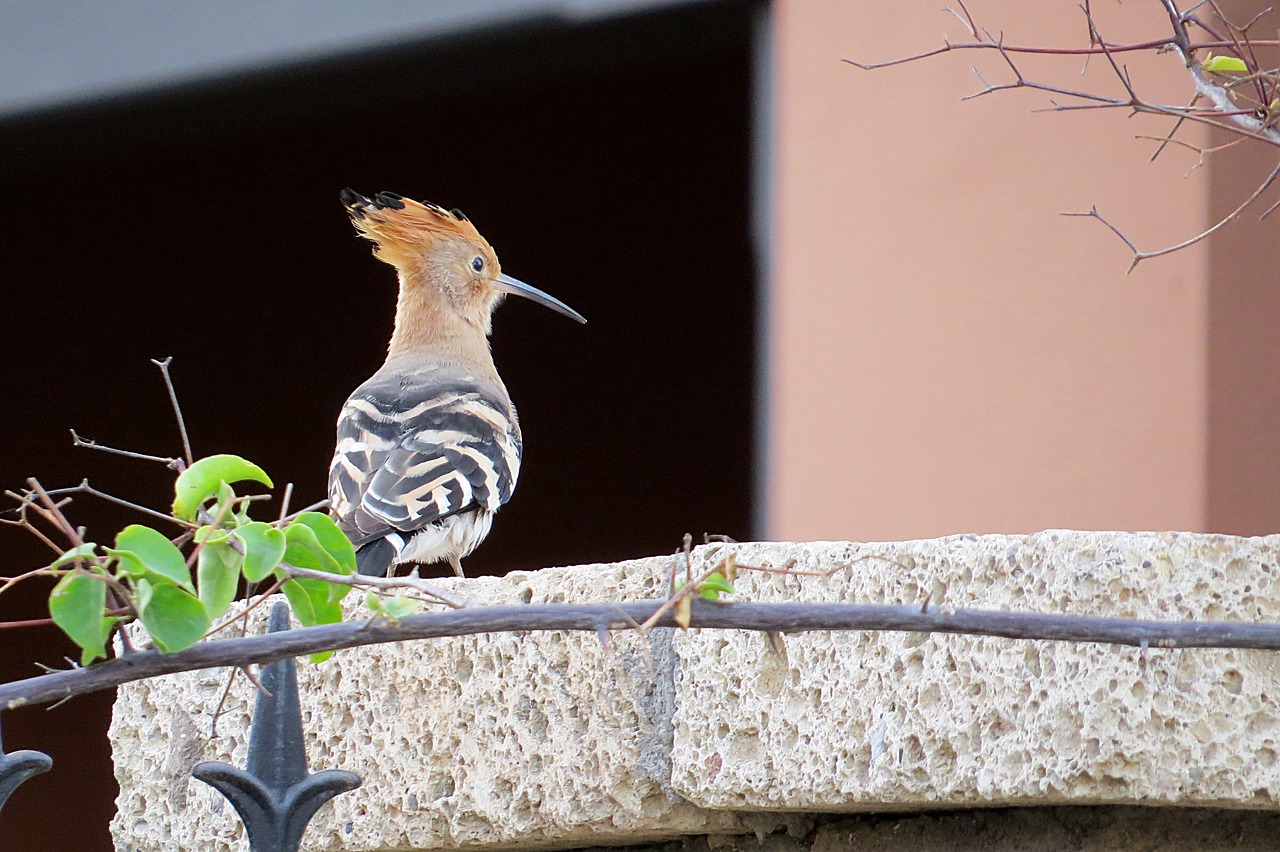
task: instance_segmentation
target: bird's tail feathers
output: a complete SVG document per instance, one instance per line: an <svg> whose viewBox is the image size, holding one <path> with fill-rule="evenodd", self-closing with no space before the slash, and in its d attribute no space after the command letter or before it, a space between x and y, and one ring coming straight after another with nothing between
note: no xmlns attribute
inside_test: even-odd
<svg viewBox="0 0 1280 852"><path fill-rule="evenodd" d="M404 545L404 539L399 534L390 534L362 546L356 553L357 570L360 575L384 577L391 576L398 557Z"/></svg>

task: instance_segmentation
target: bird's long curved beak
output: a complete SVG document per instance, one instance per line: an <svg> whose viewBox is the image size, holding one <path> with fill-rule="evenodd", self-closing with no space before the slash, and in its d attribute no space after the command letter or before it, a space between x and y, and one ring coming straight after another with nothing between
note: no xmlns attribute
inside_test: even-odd
<svg viewBox="0 0 1280 852"><path fill-rule="evenodd" d="M587 323L586 318L561 301L538 289L506 274L500 274L494 280L494 287L503 292L526 298L582 323Z"/></svg>

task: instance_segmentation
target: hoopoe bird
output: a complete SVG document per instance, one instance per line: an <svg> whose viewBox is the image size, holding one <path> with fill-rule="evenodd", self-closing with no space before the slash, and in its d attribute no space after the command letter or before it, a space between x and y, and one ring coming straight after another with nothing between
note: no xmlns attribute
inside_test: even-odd
<svg viewBox="0 0 1280 852"><path fill-rule="evenodd" d="M554 297L501 272L495 251L464 214L382 191L371 200L347 188L340 196L359 234L375 243L374 256L397 269L399 288L394 329L384 365L349 396L338 418L336 451L330 468L329 487L332 515L354 545L360 574L388 576L401 564L446 561L463 577L461 562L489 534L495 511L512 496L521 464L522 440L515 410L488 348L492 313L505 294L519 295L585 323L584 317Z"/></svg>

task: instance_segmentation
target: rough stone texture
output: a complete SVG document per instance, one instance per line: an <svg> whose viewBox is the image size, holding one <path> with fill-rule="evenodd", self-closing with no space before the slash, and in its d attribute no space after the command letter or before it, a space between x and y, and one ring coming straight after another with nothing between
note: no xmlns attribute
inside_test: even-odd
<svg viewBox="0 0 1280 852"><path fill-rule="evenodd" d="M609 658L594 634L512 633L353 649L319 666L298 666L310 769L343 768L362 775L364 786L327 804L313 821L303 848L328 850L409 849L495 844L527 847L580 844L592 838L662 838L702 832L749 830L745 819L730 813L700 811L670 792L671 630L652 636L653 668L635 636L617 635ZM112 829L119 850L221 850L246 848L242 830L229 805L209 787L186 777L192 764L209 758L244 766L254 688L239 677L217 723L218 738L209 740L210 720L225 681L225 672L196 672L133 684L120 689L110 730L121 792ZM667 558L440 583L464 591L477 604L655 598Z"/></svg>
<svg viewBox="0 0 1280 852"><path fill-rule="evenodd" d="M793 813L1091 803L1273 808L1280 804L1280 725L1272 696L1280 696L1280 658L1266 652L1149 650L950 636L851 633L788 635L780 658L760 634L654 631L650 659L634 635L615 634L610 657L591 634L509 633L343 651L325 665L299 667L311 770L340 767L362 774L366 784L321 809L303 846L310 850L384 850L487 846L559 848L699 836L708 848L900 848L878 833L889 823L916 848L1038 848L999 838L1022 837L1056 849L1056 837L1097 837L1074 848L1110 850L1131 834L1149 845L1124 841L1126 849L1201 848L1237 823L1239 837L1268 835L1258 819L1183 821L1183 809L1114 810L1116 826L1071 836L1054 809L995 812L985 846L946 846L946 831L972 837L973 814L813 823ZM1245 539L1214 535L1050 532L1029 536L971 536L883 545L833 543L714 545L695 550L695 571L715 563L731 548L740 563L809 570L844 568L828 578L742 573L738 582L740 599L912 603L1165 618L1280 619L1280 537ZM189 673L121 688L111 732L121 793L113 830L119 850L244 849L242 832L227 803L186 773L198 759L244 763L253 688L239 678L211 740L208 727L225 679L221 673ZM444 582L480 604L653 598L659 594L670 557ZM1187 828L1190 843L1154 841L1162 817Z"/></svg>
<svg viewBox="0 0 1280 852"><path fill-rule="evenodd" d="M1099 645L897 633L804 634L785 638L785 660L772 653L760 635L697 630L679 641L673 780L677 793L702 806L719 809L878 810L1021 804L1133 803L1270 808L1280 805L1280 715L1280 656L1270 652L1223 650L1141 650ZM749 574L739 580L740 597L760 601L805 600L916 603L931 597L932 605L1171 619L1188 618L1280 621L1280 537L1251 538L1173 533L1131 534L1051 531L1030 536L970 536L882 545L835 543L738 545L733 549L740 563L815 571L850 565L829 578ZM698 550L695 571L722 557L721 547Z"/></svg>
<svg viewBox="0 0 1280 852"><path fill-rule="evenodd" d="M997 808L919 816L829 818L810 825L808 832L794 829L766 834L700 836L636 847L628 852L950 852L1201 852L1261 852L1277 848L1280 814L1206 809L1119 807Z"/></svg>

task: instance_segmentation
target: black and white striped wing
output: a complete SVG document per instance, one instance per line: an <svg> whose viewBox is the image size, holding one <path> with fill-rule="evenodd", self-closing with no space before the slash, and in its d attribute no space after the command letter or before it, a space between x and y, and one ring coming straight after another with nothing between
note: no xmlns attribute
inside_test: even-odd
<svg viewBox="0 0 1280 852"><path fill-rule="evenodd" d="M479 508L494 511L511 497L519 471L522 444L516 419L507 400L466 383L413 385L398 379L376 377L356 391L343 408L338 421L338 443L330 471L329 490L335 518L357 547L395 531L411 532L461 512Z"/></svg>

